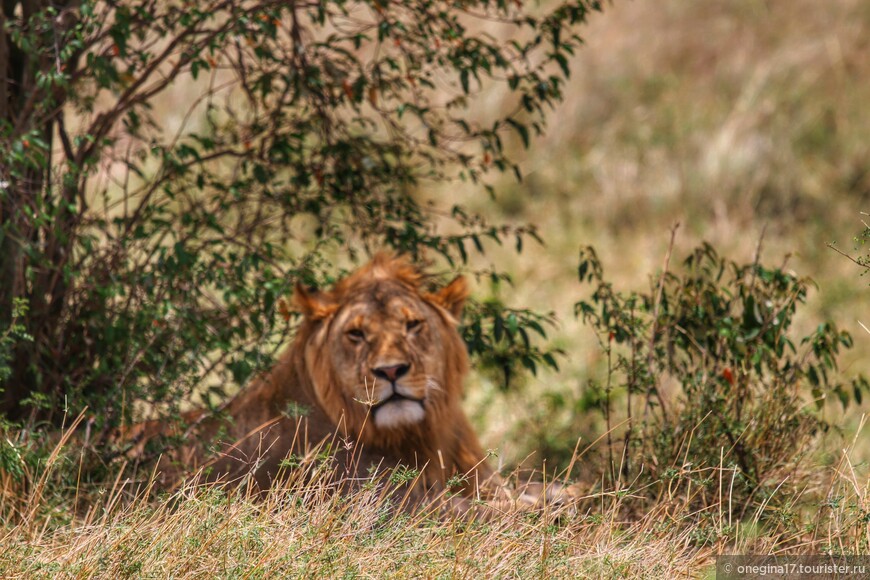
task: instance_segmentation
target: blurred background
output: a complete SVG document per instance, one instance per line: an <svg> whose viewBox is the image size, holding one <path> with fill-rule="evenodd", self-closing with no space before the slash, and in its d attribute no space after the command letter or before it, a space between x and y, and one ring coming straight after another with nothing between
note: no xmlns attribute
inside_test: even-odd
<svg viewBox="0 0 870 580"><path fill-rule="evenodd" d="M520 392L500 398L496 378L479 377L469 388L469 405L487 446L502 449L509 464L544 446L545 432L568 420L568 408L554 403L567 393L580 396L589 378L602 374L603 354L591 330L573 316L573 303L591 291L579 284L576 271L579 247L591 244L597 249L608 277L622 290L650 290L663 266L672 227L678 223L672 265L703 241L709 241L724 257L750 264L760 243L762 261L810 277L817 283L796 323L795 335L804 336L825 317L854 334L855 346L842 360L845 376L870 370L870 336L858 323L868 324L867 281L852 263L826 246L831 243L852 254L870 204L870 3L858 0L828 2L746 0L697 2L666 0L659 2L614 2L593 16L583 35L586 45L577 55L565 102L552 111L546 136L534 140L530 150L521 154L522 184L505 177L496 187L494 200L452 187L424 192L437 200L462 201L493 220L537 224L545 245L528 244L518 256L511 248L493 248L476 263L483 268L495 263L512 274L514 286L494 288L485 281L475 287L480 298L494 293L509 304L554 311L559 322L551 337L565 352L559 373L547 370L527 379ZM827 405L825 418L839 424L840 405ZM486 105L498 105L501 95L493 92Z"/></svg>

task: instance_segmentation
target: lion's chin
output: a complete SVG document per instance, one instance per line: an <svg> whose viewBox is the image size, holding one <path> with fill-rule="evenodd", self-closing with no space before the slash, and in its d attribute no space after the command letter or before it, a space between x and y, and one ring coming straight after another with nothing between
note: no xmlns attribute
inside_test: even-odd
<svg viewBox="0 0 870 580"><path fill-rule="evenodd" d="M424 419L425 412L421 403L417 401L409 400L398 400L389 402L376 409L374 415L374 422L375 426L381 429L394 429L418 423Z"/></svg>

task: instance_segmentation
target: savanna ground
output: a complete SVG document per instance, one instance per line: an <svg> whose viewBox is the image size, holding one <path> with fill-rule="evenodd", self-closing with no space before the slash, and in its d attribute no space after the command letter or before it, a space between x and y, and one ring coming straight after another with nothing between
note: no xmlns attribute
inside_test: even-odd
<svg viewBox="0 0 870 580"><path fill-rule="evenodd" d="M796 450L765 495L739 495L727 460L706 465L687 455L657 482L621 478L607 467L606 419L583 403L587 386L607 373L607 358L592 330L574 316L574 304L591 293L577 278L578 248L595 245L610 280L621 290L650 291L670 252L672 269L704 239L737 263L752 263L760 246L761 260L810 277L816 282L794 323L795 336L804 336L826 318L853 333L855 345L842 359L839 372L847 377L870 369L866 356L870 336L857 321L867 324L866 283L855 266L826 246L831 242L850 252L870 196L870 119L865 108L870 99L870 4L859 0L830 2L749 0L697 2L667 1L654 3L618 2L591 20L572 77L571 97L551 115L549 134L536 140L522 162L525 181L499 183L491 201L449 188L419 192L439 200L461 199L492 219L537 224L545 245L526 245L521 253L492 247L474 265L485 269L491 261L512 273L513 285L491 286L484 278L475 287L479 299L495 296L511 304L554 310L559 324L549 335L564 352L558 372L542 370L501 393L498 372L484 369L469 380L467 406L485 446L498 452L493 460L509 468L523 461L534 466L579 450L568 476L585 492L576 506L499 514L485 521L442 521L426 515L395 516L373 488L347 500L326 496L316 484L275 491L263 502L190 488L160 500L127 496L121 480L107 483L97 502L77 514L69 499L75 486L76 451L64 446L41 478L24 489L7 477L1 481L0 577L277 577L641 577L712 576L712 561L718 553L867 553L870 538L867 466L870 450L860 405L823 404L821 414L831 428L812 436L812 448ZM499 93L484 98L483 107L499 107ZM616 404L615 433L624 418ZM671 249L670 231L680 223Z"/></svg>

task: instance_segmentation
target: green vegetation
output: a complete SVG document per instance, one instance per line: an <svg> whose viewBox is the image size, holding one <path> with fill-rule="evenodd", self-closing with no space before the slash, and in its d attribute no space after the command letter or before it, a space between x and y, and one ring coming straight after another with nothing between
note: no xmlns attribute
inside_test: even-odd
<svg viewBox="0 0 870 580"><path fill-rule="evenodd" d="M356 256L373 247L392 247L418 257L440 256L450 264L466 264L469 251L483 251L483 241L517 244L537 235L531 226L497 226L457 205L433 207L419 203L413 189L424 182L450 179L476 185L482 195L488 172L520 173L503 146L504 134L518 134L525 145L543 130L546 110L562 99L569 58L582 42L577 32L597 2L568 2L536 15L512 3L474 2L448 9L428 0L387 4L379 2L276 3L253 0L215 0L194 6L138 0L116 4L93 1L50 3L12 1L3 6L0 111L0 328L21 327L31 339L8 341L22 332L4 335L0 412L13 421L46 421L57 428L66 410L92 409L97 447L104 444L113 427L138 418L144 408L172 417L195 393L214 403L269 363L275 346L289 334L277 307L294 283L323 284L339 273L329 260L337 254ZM472 119L467 111L484 87L506 89L514 106L484 119ZM163 95L184 85L190 98L176 119L160 119L154 111ZM551 360L527 346L516 352L528 366ZM489 22L512 40L506 44L484 29ZM22 301L30 306L26 316L16 316ZM435 227L445 218L453 228ZM480 312L501 319L491 308Z"/></svg>

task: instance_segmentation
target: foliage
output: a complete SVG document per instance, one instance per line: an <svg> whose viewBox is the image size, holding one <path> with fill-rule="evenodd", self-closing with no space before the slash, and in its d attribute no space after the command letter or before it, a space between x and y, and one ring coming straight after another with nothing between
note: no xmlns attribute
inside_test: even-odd
<svg viewBox="0 0 870 580"><path fill-rule="evenodd" d="M862 232L853 238L854 248L857 254L853 256L839 249L834 242L828 244L828 247L844 256L850 260L861 269L861 276L867 275L870 270L870 251L867 247L870 242L870 225L863 221L864 228ZM869 214L864 213L865 216Z"/></svg>
<svg viewBox="0 0 870 580"><path fill-rule="evenodd" d="M528 309L509 308L495 298L482 302L467 305L467 316L471 319L463 328L463 336L471 355L477 357L480 369L498 371L501 379L499 383L504 391L512 386L512 378L524 370L536 375L538 367L542 365L555 370L559 369L556 357L565 353L560 349L538 346L533 338L547 339L546 327L555 325L554 314L543 315Z"/></svg>
<svg viewBox="0 0 870 580"><path fill-rule="evenodd" d="M867 248L868 243L870 243L870 227L865 222L865 227L861 234L855 239L857 249L865 251L865 253L857 258L858 265L863 269L862 276L870 272L870 252Z"/></svg>
<svg viewBox="0 0 870 580"><path fill-rule="evenodd" d="M28 309L26 300L22 298L18 298L13 301L12 308L11 319L8 327L4 329L0 335L0 386L10 377L12 370L10 364L11 358L16 345L19 341L28 341L33 339L26 332L26 328L21 322L22 318L26 315Z"/></svg>
<svg viewBox="0 0 870 580"><path fill-rule="evenodd" d="M15 323L34 339L4 342L4 360L10 361L0 411L12 420L33 416L59 424L61 402L96 410L95 439L104 441L113 426L144 410L177 413L179 402L207 386L219 395L266 363L287 329L276 314L279 300L294 282L323 283L336 274L330 258L386 245L420 256L434 254L463 265L469 250L484 251L482 240L515 240L519 251L534 228L495 226L459 207L441 208L420 203L413 193L421 180L458 179L483 185L488 171L520 173L508 154L512 139L526 147L544 128L544 113L562 98L569 58L581 43L577 30L598 1L563 2L538 15L518 3L474 1L447 5L438 2L211 0L193 5L149 0L32 2L5 2L0 23L0 217L0 328L12 328L16 301L26 299L31 311ZM499 86L510 96L511 110L479 122L470 121L467 112L477 96ZM154 111L182 84L189 96L172 127ZM524 340L521 352L536 353Z"/></svg>
<svg viewBox="0 0 870 580"><path fill-rule="evenodd" d="M805 303L810 283L781 267L767 267L756 261L744 265L721 257L706 243L685 258L679 274L665 269L648 293L619 293L604 277L603 269L593 248L580 251L579 280L593 285L592 296L575 304L576 313L593 327L608 360L607 378L599 384L590 385L607 424L612 479L645 475L654 478L668 478L691 466L715 466L732 468L736 497L763 499L783 482L779 477L797 467L817 431L830 426L819 412L829 399L845 409L852 401L860 404L870 387L863 375L843 383L837 372L837 355L852 346L852 337L831 322L820 323L814 331L796 342L790 333L799 306ZM623 402L626 410L620 416L628 421L620 447L628 451L619 474L614 437L618 400Z"/></svg>

